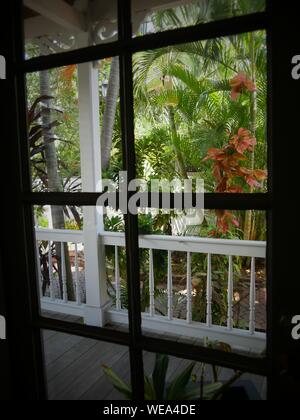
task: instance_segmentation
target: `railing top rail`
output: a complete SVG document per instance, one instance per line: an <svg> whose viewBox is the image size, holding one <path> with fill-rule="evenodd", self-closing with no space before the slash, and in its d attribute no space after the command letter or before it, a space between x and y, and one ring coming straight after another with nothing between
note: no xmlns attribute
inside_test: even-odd
<svg viewBox="0 0 300 420"><path fill-rule="evenodd" d="M149 249L166 250L182 252L203 253L209 253L219 255L226 255L250 257L262 258L266 258L266 242L260 241L253 241L231 240L194 237L182 237L163 235L140 235L139 242L141 248ZM101 234L104 245L116 246L125 247L125 237L124 233L106 232Z"/></svg>
<svg viewBox="0 0 300 420"><path fill-rule="evenodd" d="M144 249L152 249L170 251L198 253L204 253L218 255L238 256L262 258L266 258L266 242L260 241L252 241L232 240L208 238L161 235L141 235L139 239L140 247ZM36 239L39 240L78 243L84 242L84 238L83 231L71 230L43 229L36 227ZM125 237L124 233L104 232L99 236L101 236L104 245L111 246L116 246L125 247Z"/></svg>
<svg viewBox="0 0 300 420"><path fill-rule="evenodd" d="M82 243L83 241L83 231L79 230L69 230L49 229L37 228L35 229L36 235L36 239L40 241L51 241L77 243Z"/></svg>

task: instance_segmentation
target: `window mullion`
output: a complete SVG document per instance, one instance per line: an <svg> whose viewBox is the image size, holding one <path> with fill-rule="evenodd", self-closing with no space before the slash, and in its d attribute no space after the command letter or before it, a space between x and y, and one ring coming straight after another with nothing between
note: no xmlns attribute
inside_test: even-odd
<svg viewBox="0 0 300 420"><path fill-rule="evenodd" d="M131 373L131 378L133 395L133 399L144 400L144 380L143 357L143 351L138 348L138 344L141 339L142 333L142 329L140 285L139 242L138 233L138 217L127 213L125 218L126 253L127 259L127 273L129 308L129 328L131 339L130 353ZM136 178L136 164L134 138L134 110L132 60L132 53L125 48L120 55L120 97L122 132L123 160L124 171L127 171L128 182ZM119 35L120 39L125 42L131 40L132 33L131 24L131 0L118 0ZM130 193L127 198L130 199Z"/></svg>

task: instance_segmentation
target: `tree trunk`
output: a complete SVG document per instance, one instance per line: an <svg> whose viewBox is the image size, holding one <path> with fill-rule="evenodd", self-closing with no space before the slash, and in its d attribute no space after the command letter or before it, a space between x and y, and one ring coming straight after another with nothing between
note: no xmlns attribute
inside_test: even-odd
<svg viewBox="0 0 300 420"><path fill-rule="evenodd" d="M51 109L51 100L45 100L44 102L46 106L43 111L42 115L43 133L43 137L45 148L45 158L48 183L48 192L63 192L62 182L59 173L58 162L55 143L53 140L53 136L52 129L48 128L52 122ZM68 244L64 244L65 250L65 260L67 283L68 300L75 300L75 296L68 248ZM54 229L64 229L65 227L63 207L57 206L51 206L51 212ZM49 71L42 71L40 74L40 92L41 96L51 96L50 81ZM62 267L61 260L62 256L60 243L55 243L56 253L58 261L59 279L60 283L61 299L62 297Z"/></svg>
<svg viewBox="0 0 300 420"><path fill-rule="evenodd" d="M250 115L251 119L251 124L250 129L254 137L256 136L257 126L257 92L255 91L251 93ZM252 233L256 232L253 224L255 220L253 216L255 215L251 209L246 212L245 218L244 239L247 240L254 239ZM252 32L250 35L250 46L251 68L251 78L254 84L256 84L256 67L255 48L254 35ZM253 151L251 155L251 169L254 170L255 166L255 149L253 146ZM253 193L253 187L251 187L250 192Z"/></svg>
<svg viewBox="0 0 300 420"><path fill-rule="evenodd" d="M110 160L112 147L113 131L114 127L120 86L119 77L119 57L113 57L111 65L110 74L108 86L106 102L102 125L101 136L101 150L102 170L106 170L108 168Z"/></svg>

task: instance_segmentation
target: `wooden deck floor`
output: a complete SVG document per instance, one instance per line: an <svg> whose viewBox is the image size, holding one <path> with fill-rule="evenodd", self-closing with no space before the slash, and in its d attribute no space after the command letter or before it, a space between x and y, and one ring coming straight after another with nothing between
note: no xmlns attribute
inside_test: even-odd
<svg viewBox="0 0 300 420"><path fill-rule="evenodd" d="M102 367L103 363L111 368L128 383L130 379L130 369L128 349L122 346L50 331L43 331L43 335L48 391L48 399L53 400L115 400L122 399L121 395L113 388L103 373ZM266 399L266 379L246 374L241 379L249 384L253 399ZM168 374L169 381L182 369L191 362L175 358L170 358L170 362ZM144 352L144 359L145 373L151 373L154 362L154 354ZM50 314L50 316L72 321L81 321L73 317ZM223 380L231 376L233 372L227 369L222 369L221 376ZM199 374L200 364L195 366L195 374Z"/></svg>

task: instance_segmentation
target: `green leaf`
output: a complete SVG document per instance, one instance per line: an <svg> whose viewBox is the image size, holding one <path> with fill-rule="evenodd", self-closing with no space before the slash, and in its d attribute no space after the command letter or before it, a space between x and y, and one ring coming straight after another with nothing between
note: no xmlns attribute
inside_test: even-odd
<svg viewBox="0 0 300 420"><path fill-rule="evenodd" d="M203 392L203 399L206 400L212 400L214 396L223 386L223 384L219 382L211 384L207 385L204 385ZM181 399L182 400L186 400L186 401L199 399L200 397L200 384L199 386L190 388L184 393L182 394Z"/></svg>
<svg viewBox="0 0 300 420"><path fill-rule="evenodd" d="M192 363L181 373L177 376L168 388L167 392L167 396L166 399L169 400L182 400L182 397L185 393L186 388L191 378L192 373L196 363Z"/></svg>
<svg viewBox="0 0 300 420"><path fill-rule="evenodd" d="M152 376L154 389L155 391L157 401L158 400L163 400L164 396L165 388L166 376L169 364L169 357L165 355L156 354L156 358L155 365Z"/></svg>
<svg viewBox="0 0 300 420"><path fill-rule="evenodd" d="M215 393L219 391L223 386L223 383L217 382L209 385L205 385L203 391L203 399L206 400L210 400L214 397Z"/></svg>
<svg viewBox="0 0 300 420"><path fill-rule="evenodd" d="M130 387L124 382L114 373L112 369L104 365L103 366L103 370L105 374L112 384L116 390L117 390L127 398L132 400L132 392L131 387Z"/></svg>
<svg viewBox="0 0 300 420"><path fill-rule="evenodd" d="M148 376L145 375L144 380L144 384L145 400L150 401L156 400L157 399L155 393L155 392L152 381L151 380Z"/></svg>
<svg viewBox="0 0 300 420"><path fill-rule="evenodd" d="M189 389L182 394L180 399L183 400L187 401L192 400L200 399L200 384L199 386Z"/></svg>

